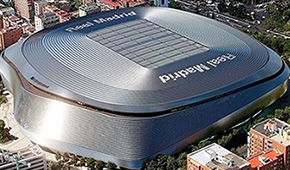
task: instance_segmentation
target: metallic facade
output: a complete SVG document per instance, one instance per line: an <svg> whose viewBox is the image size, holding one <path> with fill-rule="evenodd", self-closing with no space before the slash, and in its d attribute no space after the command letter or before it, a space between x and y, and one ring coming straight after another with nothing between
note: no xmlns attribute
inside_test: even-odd
<svg viewBox="0 0 290 170"><path fill-rule="evenodd" d="M140 168L146 160L160 153L169 154L180 150L192 142L220 131L234 124L271 104L287 91L289 72L288 68L278 55L255 40L240 32L218 22L196 15L171 9L157 8L129 8L90 16L66 23L54 28L42 31L13 46L2 53L0 65L2 78L6 86L14 95L14 107L16 119L25 135L33 141L47 147L107 161L112 161L123 167L134 169ZM162 38L171 39L162 43L175 41L182 49L189 48L190 43L198 47L194 54L184 50L177 54L172 51L166 52L167 47L163 46L164 53L160 58L153 53L161 49L156 47ZM120 43L129 36L134 47L134 42L143 47L148 47L148 55L141 53L142 49L133 51L129 54L132 47ZM124 37L110 36L108 32L127 30L126 26L136 27L134 34L124 31ZM141 38L147 36L145 31L141 31L144 19L150 26L152 38L144 40ZM131 53L137 54L135 58L130 56ZM153 27L160 30L155 33ZM137 20L139 24L131 24ZM119 41L119 45L112 43ZM162 60L164 64L157 64ZM174 41L171 36L177 37ZM152 48L147 46L153 43ZM171 52L176 55L170 56Z"/></svg>

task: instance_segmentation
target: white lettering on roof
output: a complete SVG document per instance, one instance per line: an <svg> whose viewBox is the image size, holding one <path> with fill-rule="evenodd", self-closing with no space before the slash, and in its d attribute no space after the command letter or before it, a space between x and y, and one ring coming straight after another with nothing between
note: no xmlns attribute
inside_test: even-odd
<svg viewBox="0 0 290 170"><path fill-rule="evenodd" d="M166 74L159 76L159 79L163 82L161 83L166 83L170 81L175 81L180 78L186 78L191 75L189 74L198 73L203 73L207 71L211 70L211 68L215 68L218 67L219 64L236 59L236 56L228 53L224 55L223 55L207 61L204 63L197 64L181 70L173 72L173 73Z"/></svg>
<svg viewBox="0 0 290 170"><path fill-rule="evenodd" d="M108 22L115 20L116 20L127 17L135 16L137 15L136 12L132 11L127 13L125 12L121 14L115 14L112 16L108 17L93 19L92 21L88 21L85 23L80 24L72 27L67 28L64 30L71 33L73 32L81 30L85 28L91 27L92 26L96 24L100 24Z"/></svg>

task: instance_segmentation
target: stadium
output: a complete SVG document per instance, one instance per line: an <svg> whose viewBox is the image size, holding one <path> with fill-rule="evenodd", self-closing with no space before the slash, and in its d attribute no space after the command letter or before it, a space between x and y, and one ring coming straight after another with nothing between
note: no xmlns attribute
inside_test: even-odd
<svg viewBox="0 0 290 170"><path fill-rule="evenodd" d="M171 154L179 151L191 143L209 136L232 126L271 104L287 91L288 83L289 69L277 54L259 42L243 33L217 21L187 12L165 8L129 8L96 14L74 20L39 32L17 43L4 51L1 56L0 69L4 85L14 94L14 114L23 134L37 144L56 150L113 162L122 167L133 169L140 169L145 161L159 154Z"/></svg>

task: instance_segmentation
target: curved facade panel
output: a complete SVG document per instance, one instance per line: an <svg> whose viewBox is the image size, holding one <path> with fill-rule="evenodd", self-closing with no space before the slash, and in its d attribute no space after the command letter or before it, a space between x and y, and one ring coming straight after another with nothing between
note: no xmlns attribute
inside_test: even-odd
<svg viewBox="0 0 290 170"><path fill-rule="evenodd" d="M287 91L288 83L289 69L277 54L255 40L240 32L218 22L199 16L177 10L158 8L129 8L121 10L113 11L78 19L51 29L39 32L13 46L2 53L0 65L2 78L5 84L15 97L14 114L24 134L33 141L47 147L107 161L112 161L123 167L138 169L148 159L160 153L170 154L178 151L194 141L209 136L234 124L271 104Z"/></svg>

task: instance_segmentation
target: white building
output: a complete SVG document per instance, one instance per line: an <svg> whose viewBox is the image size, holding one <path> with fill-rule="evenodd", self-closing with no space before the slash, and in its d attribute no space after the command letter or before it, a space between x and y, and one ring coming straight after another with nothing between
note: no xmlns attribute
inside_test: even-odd
<svg viewBox="0 0 290 170"><path fill-rule="evenodd" d="M47 1L45 0L39 0L41 1L36 1L34 2L35 16L39 15L44 11L42 9L47 5Z"/></svg>
<svg viewBox="0 0 290 170"><path fill-rule="evenodd" d="M243 169L244 170L250 168L250 163L244 159L236 155L219 145L215 143L214 143L198 150L187 155L187 169L208 169L215 170L213 169L226 170L239 170Z"/></svg>
<svg viewBox="0 0 290 170"><path fill-rule="evenodd" d="M92 2L90 3L81 5L79 8L79 16L81 17L85 16L89 14L100 12L101 12L101 8L100 7L95 4L97 3Z"/></svg>
<svg viewBox="0 0 290 170"><path fill-rule="evenodd" d="M59 23L59 18L55 13L51 12L47 12L43 13L37 16L35 16L35 25L36 31L39 31L45 28L47 28L55 25Z"/></svg>

